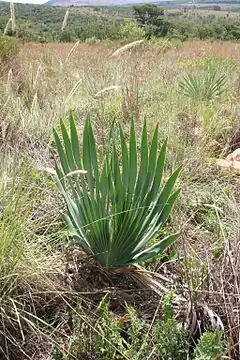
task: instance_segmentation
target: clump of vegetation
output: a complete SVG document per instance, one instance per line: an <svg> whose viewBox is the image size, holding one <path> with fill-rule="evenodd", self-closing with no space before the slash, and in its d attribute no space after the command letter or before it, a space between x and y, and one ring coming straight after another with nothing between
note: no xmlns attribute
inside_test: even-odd
<svg viewBox="0 0 240 360"><path fill-rule="evenodd" d="M156 353L159 358L166 360L181 360L187 358L189 351L189 346L187 338L187 333L183 328L177 321L174 315L171 303L172 297L171 295L167 295L164 299L163 304L163 319L154 327L153 334L156 346Z"/></svg>
<svg viewBox="0 0 240 360"><path fill-rule="evenodd" d="M146 331L147 327L145 321L139 318L134 308L127 306L126 313L122 316L116 316L109 310L109 300L108 296L104 296L91 319L86 322L84 311L81 304L81 300L79 300L77 305L72 311L73 329L72 333L69 337L64 349L57 345L53 346L52 355L54 360L70 360L78 358L90 356L102 360L111 360L115 358L119 359L124 358L130 358L135 360L139 360L148 354L149 350L148 341L146 337Z"/></svg>
<svg viewBox="0 0 240 360"><path fill-rule="evenodd" d="M91 319L87 319L81 304L81 300L78 300L76 307L72 309L72 332L69 336L66 344L58 345L53 346L52 355L54 360L70 360L88 356L102 360L107 360L127 358L137 360L153 355L153 359L174 360L190 359L195 360L221 360L224 353L221 331L207 331L202 334L194 351L190 347L187 331L178 323L174 314L171 302L173 296L168 294L163 298L163 312L161 320L157 320L151 329L145 320L141 319L134 308L127 305L125 314L120 316L114 315L109 308L109 299L108 295L104 295Z"/></svg>
<svg viewBox="0 0 240 360"><path fill-rule="evenodd" d="M63 122L61 122L61 129L63 140L63 145L55 129L54 136L60 162L56 167L58 186L65 200L68 210L67 222L69 227L70 233L74 238L75 244L94 256L98 263L107 268L122 268L157 257L161 257L166 248L175 242L178 236L177 234L166 236L149 246L150 241L159 233L168 218L179 193L179 189L173 191L174 186L181 169L181 166L171 175L163 186L162 182L164 173L166 150L166 140L158 153L158 127L156 127L152 140L149 145L148 140L146 122L144 123L141 140L140 161L138 167L138 159L135 127L132 120L131 125L129 149L121 126L119 126L121 149L121 161L118 155L115 142L109 150L100 171L99 166L99 161L90 119L86 119L83 136L83 145L81 153L74 120L70 116L70 136Z"/></svg>
<svg viewBox="0 0 240 360"><path fill-rule="evenodd" d="M164 10L160 8L156 5L150 4L144 4L146 5L134 6L133 8L134 12L134 16L135 16L140 26L144 28L146 35L147 38L151 38L153 36L157 36L159 37L166 36L168 32L170 25L164 18Z"/></svg>
<svg viewBox="0 0 240 360"><path fill-rule="evenodd" d="M206 101L211 101L217 99L227 91L227 79L225 74L218 74L217 70L209 68L203 75L199 74L195 75L189 75L185 76L182 80L180 80L178 84L180 89L185 96L189 97L193 100Z"/></svg>
<svg viewBox="0 0 240 360"><path fill-rule="evenodd" d="M176 10L168 9L167 3L165 9L153 4L138 5L131 7L100 7L98 11L91 7L70 7L65 19L66 12L64 7L37 5L15 4L15 11L17 20L15 30L19 37L27 41L35 41L43 43L53 41L71 42L77 40L83 41L95 37L99 40L117 40L122 42L126 42L129 36L129 41L137 40L143 36L149 39L153 37L163 37L179 39L180 41L184 41L190 38L230 40L240 40L239 20L239 16L235 16L236 12L234 8L224 16L224 11L214 10L214 14L195 9L193 12L189 5L182 11L178 11L178 4L175 4ZM4 33L10 14L9 4L4 2L0 4L0 33ZM12 31L8 31L7 34L11 35Z"/></svg>
<svg viewBox="0 0 240 360"><path fill-rule="evenodd" d="M123 41L128 41L128 42L140 40L144 38L145 38L145 30L137 25L134 21L130 21L132 22L127 22L121 25L119 30L120 38L123 39L125 40Z"/></svg>
<svg viewBox="0 0 240 360"><path fill-rule="evenodd" d="M20 50L20 46L19 42L15 38L8 36L0 36L0 61L5 62L6 62L13 59L19 52Z"/></svg>
<svg viewBox="0 0 240 360"><path fill-rule="evenodd" d="M212 331L214 332L207 331L201 335L195 350L195 355L194 359L197 360L220 360L225 358L224 353L224 348L222 338L222 333L219 331Z"/></svg>
<svg viewBox="0 0 240 360"><path fill-rule="evenodd" d="M147 339L144 338L145 334L146 326L145 322L139 319L134 309L130 307L127 308L127 312L125 316L118 318L114 320L109 310L109 305L107 297L104 297L99 306L97 311L99 316L96 326L95 340L94 343L96 353L99 360L110 360L115 357L119 358L124 357L137 360L147 355L148 349Z"/></svg>

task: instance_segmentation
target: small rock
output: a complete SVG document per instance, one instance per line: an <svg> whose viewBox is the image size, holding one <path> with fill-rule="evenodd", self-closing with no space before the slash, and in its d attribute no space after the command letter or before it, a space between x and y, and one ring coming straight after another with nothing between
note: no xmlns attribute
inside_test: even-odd
<svg viewBox="0 0 240 360"><path fill-rule="evenodd" d="M235 161L239 162L240 160L240 148L237 149L226 157L226 160Z"/></svg>
<svg viewBox="0 0 240 360"><path fill-rule="evenodd" d="M217 165L221 167L223 171L228 171L236 175L240 175L240 148L238 148L232 153L227 156L226 159L220 159L217 161Z"/></svg>

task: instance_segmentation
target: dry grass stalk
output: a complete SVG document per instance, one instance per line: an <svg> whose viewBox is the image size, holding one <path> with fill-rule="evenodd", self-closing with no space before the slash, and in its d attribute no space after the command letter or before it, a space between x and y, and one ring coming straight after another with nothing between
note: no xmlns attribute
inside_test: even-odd
<svg viewBox="0 0 240 360"><path fill-rule="evenodd" d="M72 171L67 174L61 178L63 179L67 177L70 177L76 175L86 175L87 173L87 171L82 169L77 169L79 170ZM50 174L55 175L53 176L57 175L57 174L54 168L46 167L44 170Z"/></svg>
<svg viewBox="0 0 240 360"><path fill-rule="evenodd" d="M4 30L3 34L6 35L8 31L9 26L12 20L11 19L10 17L9 19Z"/></svg>
<svg viewBox="0 0 240 360"><path fill-rule="evenodd" d="M69 9L67 9L64 17L62 25L61 32L63 32L67 25L67 23L69 16Z"/></svg>
<svg viewBox="0 0 240 360"><path fill-rule="evenodd" d="M67 53L66 62L68 60L71 55L77 48L80 42L81 41L77 41L74 45L70 50L68 54Z"/></svg>
<svg viewBox="0 0 240 360"><path fill-rule="evenodd" d="M70 91L69 92L69 93L64 102L64 104L67 104L72 98L76 93L78 90L82 82L82 79L79 79L74 85Z"/></svg>
<svg viewBox="0 0 240 360"><path fill-rule="evenodd" d="M38 106L38 96L37 92L36 92L33 97L32 103L31 105L30 114L33 116L35 113Z"/></svg>
<svg viewBox="0 0 240 360"><path fill-rule="evenodd" d="M15 19L15 12L14 3L12 2L11 1L10 6L11 19L12 27L12 31L14 34L16 26Z"/></svg>
<svg viewBox="0 0 240 360"><path fill-rule="evenodd" d="M37 69L36 76L34 80L33 81L33 89L34 91L37 87L39 78L40 78L41 73L42 69L41 65L39 65Z"/></svg>
<svg viewBox="0 0 240 360"><path fill-rule="evenodd" d="M123 118L125 122L128 122L131 117L133 116L136 121L137 122L138 122L140 117L139 102L139 92L138 87L134 89L128 86L126 86L122 88L122 110Z"/></svg>
<svg viewBox="0 0 240 360"><path fill-rule="evenodd" d="M112 57L117 57L125 53L130 50L131 50L135 48L144 42L142 41L144 40L139 40L135 41L124 46L115 51L111 56Z"/></svg>
<svg viewBox="0 0 240 360"><path fill-rule="evenodd" d="M140 91L139 84L140 83L139 74L140 70L139 69L138 64L136 64L130 75L128 82L125 83L122 87L122 109L123 121L128 122L131 117L134 117L135 121L138 123L140 119L140 102L139 89Z"/></svg>
<svg viewBox="0 0 240 360"><path fill-rule="evenodd" d="M114 85L116 86L110 86L103 89L99 91L95 94L95 97L97 97L104 94L104 93L108 92L112 90L116 90L120 89L120 86Z"/></svg>
<svg viewBox="0 0 240 360"><path fill-rule="evenodd" d="M11 68L8 73L8 75L6 87L6 92L9 92L11 88L13 81L13 72Z"/></svg>

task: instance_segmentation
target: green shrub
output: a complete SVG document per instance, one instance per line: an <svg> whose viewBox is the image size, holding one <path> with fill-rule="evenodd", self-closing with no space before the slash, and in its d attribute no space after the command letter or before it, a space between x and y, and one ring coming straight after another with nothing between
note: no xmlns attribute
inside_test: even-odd
<svg viewBox="0 0 240 360"><path fill-rule="evenodd" d="M143 27L147 38L149 39L153 36L166 36L170 28L171 27L169 22L165 20L164 15L164 10L158 7L157 5L153 4L145 4L143 5L137 5L133 6L134 15L139 25Z"/></svg>
<svg viewBox="0 0 240 360"><path fill-rule="evenodd" d="M160 323L159 325L155 327L154 332L154 336L156 344L156 352L159 357L163 360L181 360L187 358L188 351L186 339L186 336L183 329L177 323L176 319L172 318Z"/></svg>
<svg viewBox="0 0 240 360"><path fill-rule="evenodd" d="M0 61L5 62L10 60L16 56L19 52L20 50L20 46L19 42L15 38L7 36L0 36Z"/></svg>
<svg viewBox="0 0 240 360"><path fill-rule="evenodd" d="M218 75L217 70L209 68L204 74L197 75L193 75L189 74L179 81L178 85L181 92L186 96L194 100L206 101L210 101L214 100L220 96L227 91L227 79L225 74Z"/></svg>
<svg viewBox="0 0 240 360"><path fill-rule="evenodd" d="M82 27L77 33L80 40L84 41L87 39L95 38L101 41L106 39L113 40L118 40L119 38L119 25L115 25L102 20L97 20L99 21L93 21Z"/></svg>
<svg viewBox="0 0 240 360"><path fill-rule="evenodd" d="M89 326L84 322L86 315L84 314L84 310L82 306L82 302L80 298L77 298L76 305L74 308L70 307L71 311L69 313L70 317L71 329L72 330L68 337L66 342L64 345L55 343L52 350L52 360L72 360L85 358L88 352L88 348L91 347L90 340L92 335Z"/></svg>
<svg viewBox="0 0 240 360"><path fill-rule="evenodd" d="M147 341L145 334L146 323L138 317L136 312L132 307L127 306L125 315L121 317L113 314L109 309L109 300L106 295L101 301L94 316L85 322L86 316L81 304L81 300L78 300L78 303L71 313L72 333L68 336L67 341L64 345L55 344L52 351L52 356L54 360L70 360L88 358L88 354L99 360L125 359L140 360L144 358L148 350Z"/></svg>
<svg viewBox="0 0 240 360"><path fill-rule="evenodd" d="M56 162L56 183L66 202L68 213L66 218L70 232L75 241L75 245L92 254L101 265L108 268L128 267L136 263L153 259L162 255L167 247L174 243L179 234L169 235L152 244L152 239L159 233L167 219L178 196L179 190L173 190L176 181L181 170L180 166L169 178L165 184L162 183L165 165L166 141L164 142L160 151L158 151L158 127L156 127L152 140L149 145L148 139L146 121L143 127L141 141L140 157L138 162L136 134L133 120L131 123L129 148L126 142L126 138L120 125L119 127L121 150L121 157L117 152L115 142L110 138L112 144L108 150L101 169L99 168L100 162L97 155L94 135L89 117L87 117L85 124L81 151L74 120L71 116L69 134L62 120L61 122L61 134L63 139L62 143L55 129L54 136L60 162Z"/></svg>
<svg viewBox="0 0 240 360"><path fill-rule="evenodd" d="M145 37L145 33L144 29L136 24L135 22L131 21L132 22L128 22L121 25L119 31L120 37L129 41L134 41L142 39Z"/></svg>
<svg viewBox="0 0 240 360"><path fill-rule="evenodd" d="M163 320L159 323L154 326L153 332L153 336L156 348L156 353L158 357L162 360L182 360L187 358L188 352L188 347L187 336L186 332L177 322L174 316L171 304L171 297L169 295L165 297L163 309Z"/></svg>
<svg viewBox="0 0 240 360"><path fill-rule="evenodd" d="M93 36L93 37L89 38L88 37L85 41L85 43L92 45L90 44L96 44L100 43L100 41L97 37Z"/></svg>
<svg viewBox="0 0 240 360"><path fill-rule="evenodd" d="M135 310L131 307L127 307L127 314L121 318L113 318L113 314L109 310L109 305L108 298L104 297L97 310L99 318L95 327L95 331L93 335L95 352L98 360L111 360L117 358L121 359L123 358L135 360L142 360L148 351L147 340L144 336L145 334L145 322L139 319Z"/></svg>
<svg viewBox="0 0 240 360"><path fill-rule="evenodd" d="M170 40L165 38L155 37L153 36L148 42L153 48L157 49L163 53L167 51L172 50L179 48L181 48L182 44L181 40L175 39Z"/></svg>
<svg viewBox="0 0 240 360"><path fill-rule="evenodd" d="M113 321L112 317L109 310L109 305L108 298L104 297L101 302L97 310L97 313L99 317L95 327L96 331L94 335L94 349L97 356L97 359L102 360L112 360L116 355L122 347L121 344L120 329L117 321Z"/></svg>
<svg viewBox="0 0 240 360"><path fill-rule="evenodd" d="M65 30L60 34L59 41L62 42L73 42L75 39L72 33L70 32L72 31Z"/></svg>
<svg viewBox="0 0 240 360"><path fill-rule="evenodd" d="M224 348L222 338L222 333L219 331L206 331L206 332L202 334L198 342L197 346L195 350L195 355L194 359L197 360L220 360L224 358Z"/></svg>

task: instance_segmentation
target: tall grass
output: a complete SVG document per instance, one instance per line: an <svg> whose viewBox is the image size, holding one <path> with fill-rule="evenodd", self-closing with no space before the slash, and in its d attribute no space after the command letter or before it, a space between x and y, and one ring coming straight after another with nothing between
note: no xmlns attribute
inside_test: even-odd
<svg viewBox="0 0 240 360"><path fill-rule="evenodd" d="M68 20L69 16L69 9L67 9L65 14L64 17L61 29L62 33L63 32L67 25Z"/></svg>
<svg viewBox="0 0 240 360"><path fill-rule="evenodd" d="M1 208L0 213L0 237L1 241L0 254L0 284L1 306L0 312L1 316L0 326L1 342L1 356L7 359L12 359L15 353L18 357L27 356L24 350L24 344L28 335L41 336L43 330L51 326L47 319L41 319L42 306L46 306L46 300L51 302L55 296L55 292L59 291L57 276L61 267L61 263L48 244L51 237L43 230L41 236L42 214L36 215L36 202L41 193L47 194L46 190L42 190L33 172L29 168L26 161L24 165L21 158L16 155L6 154L1 156L0 187Z"/></svg>

